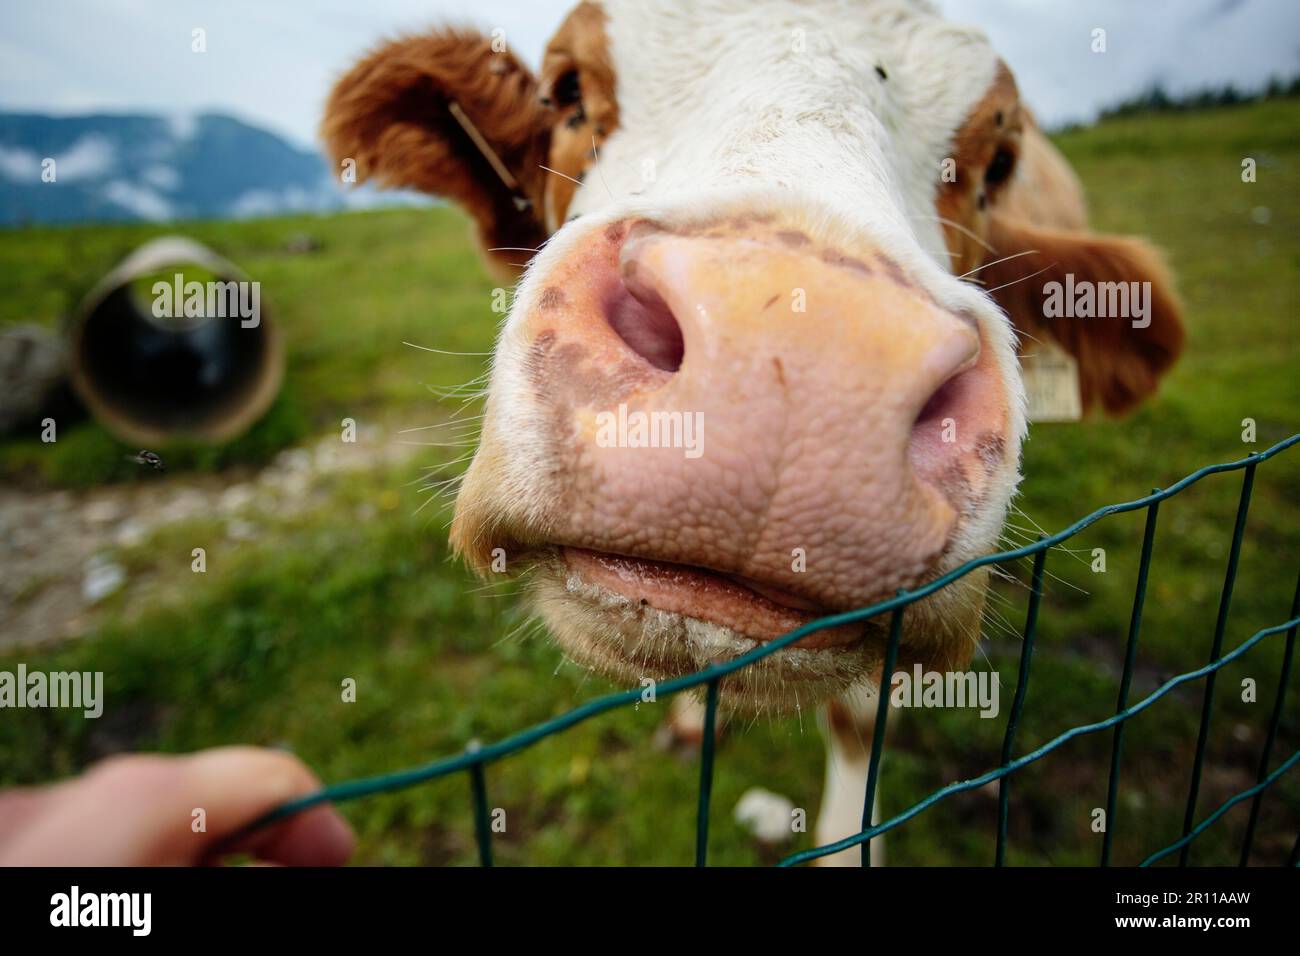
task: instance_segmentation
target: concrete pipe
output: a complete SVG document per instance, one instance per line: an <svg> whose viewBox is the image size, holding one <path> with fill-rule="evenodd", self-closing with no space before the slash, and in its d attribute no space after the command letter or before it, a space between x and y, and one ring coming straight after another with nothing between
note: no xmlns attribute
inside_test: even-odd
<svg viewBox="0 0 1300 956"><path fill-rule="evenodd" d="M99 421L123 441L144 446L161 445L176 437L215 442L228 441L246 431L272 404L282 381L283 353L279 332L261 302L260 286L220 256L193 240L175 236L155 239L135 251L91 289L73 316L68 353L70 379L80 398Z"/></svg>

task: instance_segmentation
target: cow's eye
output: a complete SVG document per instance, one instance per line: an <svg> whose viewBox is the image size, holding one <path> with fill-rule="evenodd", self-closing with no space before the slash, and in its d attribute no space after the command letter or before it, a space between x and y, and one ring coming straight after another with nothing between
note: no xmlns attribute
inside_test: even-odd
<svg viewBox="0 0 1300 956"><path fill-rule="evenodd" d="M581 94L578 70L572 70L559 77L554 86L552 99L555 106L561 108L572 105L580 101Z"/></svg>
<svg viewBox="0 0 1300 956"><path fill-rule="evenodd" d="M985 184L990 187L995 187L1006 181L1014 169L1016 158L1015 154L1007 147L1001 147L996 151L985 172Z"/></svg>

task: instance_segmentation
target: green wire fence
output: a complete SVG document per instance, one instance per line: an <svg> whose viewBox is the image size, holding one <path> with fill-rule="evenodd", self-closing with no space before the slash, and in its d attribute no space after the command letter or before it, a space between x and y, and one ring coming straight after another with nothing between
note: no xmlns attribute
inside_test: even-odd
<svg viewBox="0 0 1300 956"><path fill-rule="evenodd" d="M1300 762L1300 749L1268 771L1283 711L1300 620L1300 576L1287 620L1259 631L1225 655L1222 650L1257 465L1300 442L1299 433L1262 452L1237 461L1203 467L1169 487L1133 501L1103 507L1057 533L1020 548L975 559L922 586L866 608L818 619L733 659L658 685L657 693L668 695L705 685L706 716L701 753L695 862L705 866L715 753L714 740L720 683L725 677L821 629L891 614L883 674L892 675L897 658L905 606L929 596L979 567L1033 556L1030 595L1019 661L1019 678L1005 733L1000 766L977 777L947 785L881 823L871 822L889 711L889 694L879 693L861 831L853 836L787 856L780 865L795 865L861 845L863 866L870 865L869 842L949 797L999 781L996 866L1005 864L1011 775L1076 738L1113 728L1104 838L1099 864L1109 866L1126 722L1181 685L1205 679L1200 722L1181 838L1141 861L1145 867L1178 852L1179 865L1187 865L1191 842L1234 806L1248 799L1252 802L1239 864L1249 863L1264 791ZM1146 520L1120 687L1113 717L1072 728L1025 755L1011 759L1028 688L1047 552L1107 516L1146 509ZM1208 664L1173 678L1133 705L1129 701L1159 505L1208 475L1244 470L1244 474ZM1196 824L1198 798L1212 714L1216 673L1271 635L1286 633L1279 683L1254 786L1236 794ZM485 766L600 714L641 701L641 687L600 697L490 745L471 744L464 752L406 770L334 784L279 806L243 831L254 830L321 803L338 802L400 789L462 771L468 772L480 862L488 867L492 862ZM1300 836L1288 859L1291 866L1300 865Z"/></svg>

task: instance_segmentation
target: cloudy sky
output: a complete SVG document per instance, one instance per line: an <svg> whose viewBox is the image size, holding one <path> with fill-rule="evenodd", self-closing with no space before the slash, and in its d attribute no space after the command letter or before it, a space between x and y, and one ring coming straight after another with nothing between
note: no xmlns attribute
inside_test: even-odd
<svg viewBox="0 0 1300 956"><path fill-rule="evenodd" d="M444 18L505 29L509 43L534 65L547 39L575 0L283 0L273 3L262 0L5 0L0 6L0 109L65 113L96 111L186 113L211 110L231 113L310 145L323 98L334 76L379 37L420 28ZM1231 83L1247 88L1300 73L1300 0L939 0L950 17L982 26L1015 72L1024 95L1048 125L1090 118L1099 109L1158 83L1175 92ZM1100 57L1088 49L1092 29L1106 28L1108 52ZM206 29L207 53L191 53L191 30Z"/></svg>

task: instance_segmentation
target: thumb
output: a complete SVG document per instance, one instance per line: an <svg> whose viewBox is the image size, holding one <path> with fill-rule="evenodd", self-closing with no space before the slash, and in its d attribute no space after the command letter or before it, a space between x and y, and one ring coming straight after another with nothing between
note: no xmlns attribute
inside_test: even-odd
<svg viewBox="0 0 1300 956"><path fill-rule="evenodd" d="M13 865L190 865L205 862L222 841L281 803L319 788L319 781L295 756L277 751L250 747L224 747L183 756L135 755L108 759L80 777L42 791L39 805L28 808L24 828L0 848L0 864ZM322 804L253 834L239 846L262 860L293 865L337 865L346 861L355 843L349 826L332 806Z"/></svg>

